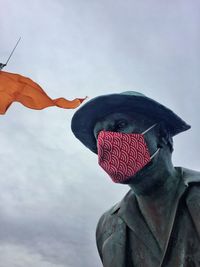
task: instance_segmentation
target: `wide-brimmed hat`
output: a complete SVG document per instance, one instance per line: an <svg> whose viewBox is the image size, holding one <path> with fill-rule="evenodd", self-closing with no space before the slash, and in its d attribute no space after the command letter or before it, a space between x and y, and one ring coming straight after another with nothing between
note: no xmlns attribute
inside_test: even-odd
<svg viewBox="0 0 200 267"><path fill-rule="evenodd" d="M138 92L132 91L127 92L104 95L96 97L92 99L79 108L75 113L72 119L71 127L74 134L85 146L89 148L92 152L97 153L96 140L93 133L94 127L97 121L101 119L107 115L116 112L135 112L143 114L150 118L154 119L156 123L157 122L164 122L172 137L181 132L188 130L191 126L189 125L171 110L158 102Z"/></svg>

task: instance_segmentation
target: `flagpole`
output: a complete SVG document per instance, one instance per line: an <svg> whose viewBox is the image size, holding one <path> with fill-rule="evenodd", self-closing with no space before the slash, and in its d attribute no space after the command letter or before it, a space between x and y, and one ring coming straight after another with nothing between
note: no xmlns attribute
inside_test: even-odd
<svg viewBox="0 0 200 267"><path fill-rule="evenodd" d="M15 50L21 39L21 37L20 37L15 45L8 58L6 62L7 63L0 63L0 70L1 70L6 66L13 54Z"/></svg>

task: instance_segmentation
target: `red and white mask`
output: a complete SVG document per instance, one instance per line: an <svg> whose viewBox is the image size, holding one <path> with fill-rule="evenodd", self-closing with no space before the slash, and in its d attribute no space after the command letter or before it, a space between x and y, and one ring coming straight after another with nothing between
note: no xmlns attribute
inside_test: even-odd
<svg viewBox="0 0 200 267"><path fill-rule="evenodd" d="M127 180L134 175L146 165L150 162L153 157L157 154L160 148L157 149L155 153L151 157L144 137L144 134L154 127L156 123L149 128L141 134L135 133L124 133L108 131L100 131L98 138L97 144L98 152L98 162L100 166L104 169L115 183L122 183Z"/></svg>

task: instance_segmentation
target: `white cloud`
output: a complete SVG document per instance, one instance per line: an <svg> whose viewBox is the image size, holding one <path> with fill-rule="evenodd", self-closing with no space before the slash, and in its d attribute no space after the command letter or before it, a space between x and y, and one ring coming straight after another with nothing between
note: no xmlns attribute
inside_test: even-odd
<svg viewBox="0 0 200 267"><path fill-rule="evenodd" d="M199 157L197 148L200 144L199 135L200 128L198 115L199 105L199 11L199 2L178 1L130 1L56 0L33 1L21 0L6 0L0 11L0 28L1 34L0 61L5 61L16 40L21 35L22 39L6 70L26 75L37 82L53 97L92 97L101 94L131 90L138 90L170 107L193 126L191 130L175 138L174 163L199 170ZM56 108L51 108L40 111L29 110L17 103L11 106L6 115L0 117L0 261L0 267L52 266L86 267L101 266L95 244L95 227L101 213L123 197L128 188L124 186L114 185L97 164L96 156L75 139L70 129L70 120L75 110L63 110Z"/></svg>

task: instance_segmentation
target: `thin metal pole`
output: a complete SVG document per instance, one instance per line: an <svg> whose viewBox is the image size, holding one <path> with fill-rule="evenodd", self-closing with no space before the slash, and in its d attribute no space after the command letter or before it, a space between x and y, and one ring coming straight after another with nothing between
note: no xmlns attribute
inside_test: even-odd
<svg viewBox="0 0 200 267"><path fill-rule="evenodd" d="M6 62L3 67L6 66L14 52L17 46L21 39L21 37L20 37L17 42L10 54Z"/></svg>

